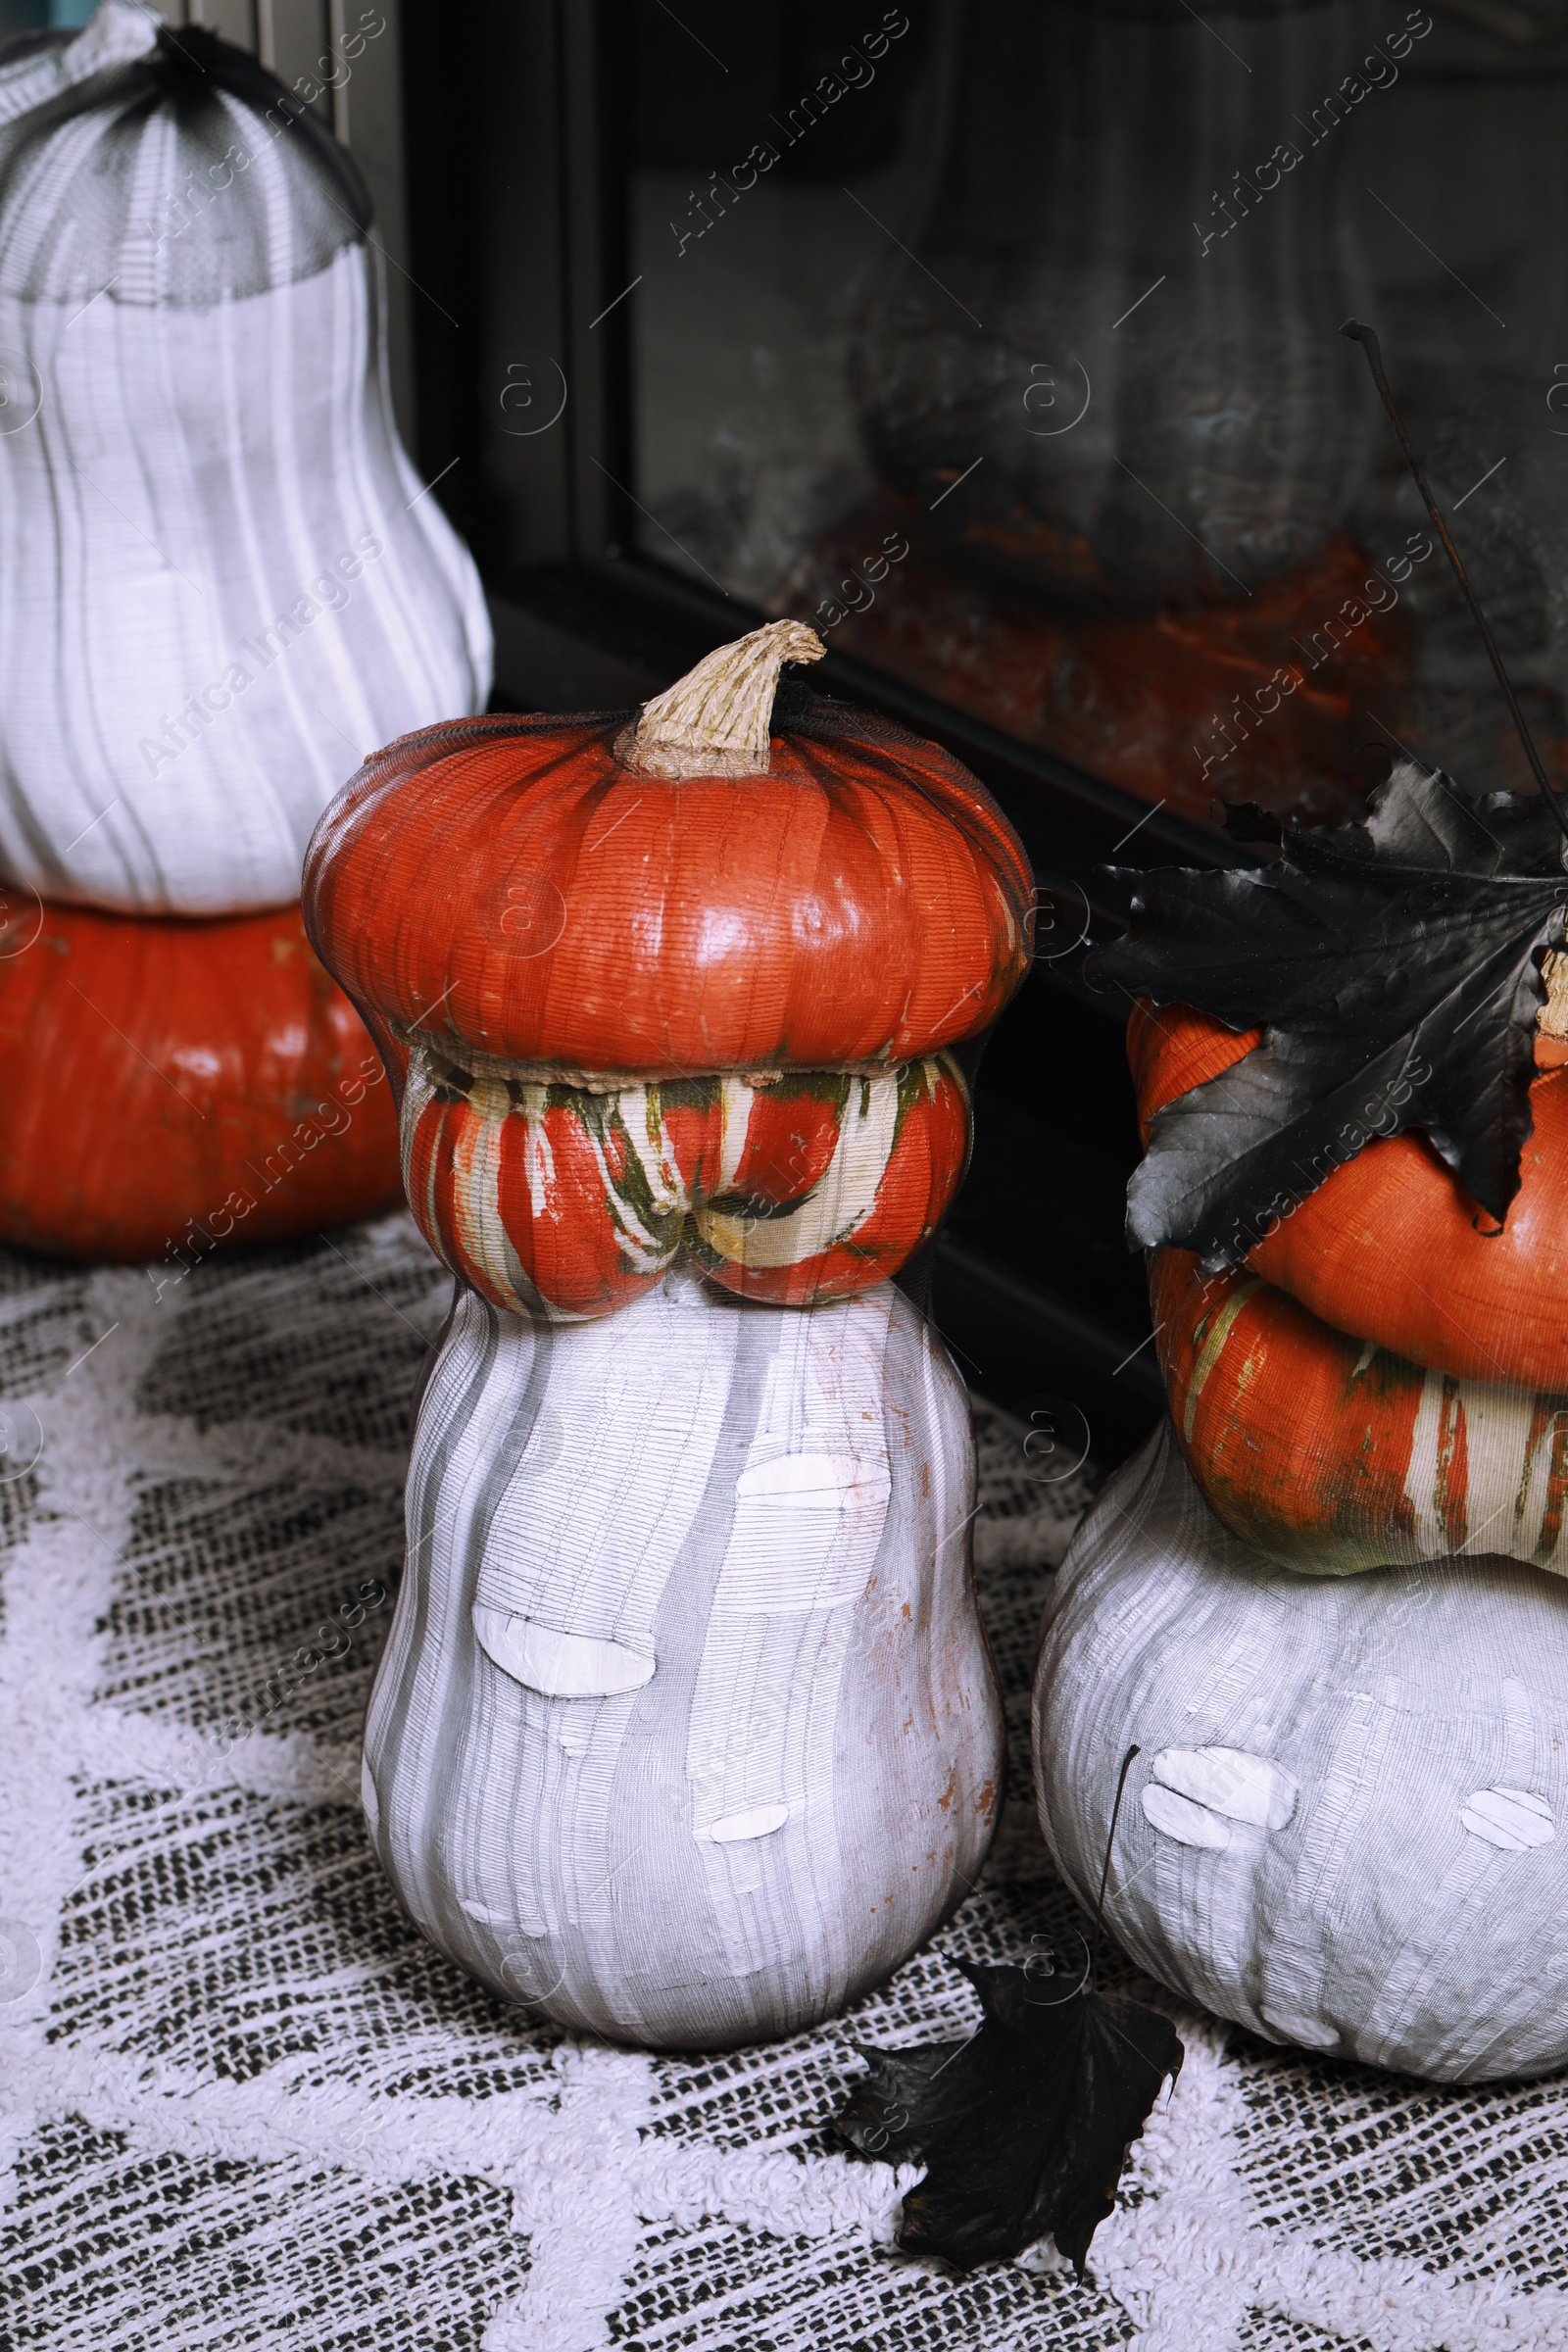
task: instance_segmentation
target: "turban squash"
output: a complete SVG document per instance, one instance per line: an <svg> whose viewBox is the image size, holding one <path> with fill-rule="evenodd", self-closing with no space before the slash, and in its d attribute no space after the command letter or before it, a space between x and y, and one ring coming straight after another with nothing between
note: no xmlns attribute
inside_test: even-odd
<svg viewBox="0 0 1568 2352"><path fill-rule="evenodd" d="M416 1217L456 1272L500 1305L564 1319L610 1312L655 1285L684 1246L722 1286L776 1304L803 1304L890 1276L932 1233L966 1164L969 1129L967 1086L949 1054L871 1071L782 1072L764 1087L731 1074L634 1085L610 1092L480 1079L415 1046L406 1082L404 1178Z"/></svg>
<svg viewBox="0 0 1568 2352"><path fill-rule="evenodd" d="M771 726L780 665L820 658L820 642L799 623L781 620L710 655L636 718L488 716L420 731L370 760L320 820L305 863L305 917L313 941L382 1045L401 1096L404 1167L414 1212L437 1254L498 1306L566 1319L607 1313L652 1288L683 1245L721 1285L771 1303L806 1304L879 1282L929 1240L961 1175L969 1137L966 1086L948 1050L989 1027L1025 973L1032 880L1019 843L980 784L943 752L883 721L821 701Z"/></svg>
<svg viewBox="0 0 1568 2352"><path fill-rule="evenodd" d="M1372 1141L1268 1227L1242 1268L1207 1276L1189 1252L1159 1249L1150 1259L1157 1343L1178 1438L1206 1497L1230 1527L1272 1558L1307 1572L1330 1574L1454 1553L1502 1554L1568 1572L1568 1333L1559 1306L1568 1187L1568 1076L1555 1039L1541 1037L1531 1100L1535 1130L1522 1154L1520 1190L1499 1232L1480 1212L1423 1138L1411 1133ZM1146 1135L1155 1110L1236 1062L1258 1042L1180 1005L1157 1009L1140 1002L1129 1025L1129 1049Z"/></svg>

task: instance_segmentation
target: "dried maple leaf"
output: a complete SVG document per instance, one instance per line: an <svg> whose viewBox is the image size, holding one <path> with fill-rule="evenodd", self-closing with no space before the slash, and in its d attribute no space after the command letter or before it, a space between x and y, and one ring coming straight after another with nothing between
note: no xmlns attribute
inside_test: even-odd
<svg viewBox="0 0 1568 2352"><path fill-rule="evenodd" d="M905 2197L897 2244L906 2252L940 2256L960 2269L1013 2256L1049 2232L1082 2278L1093 2231L1111 2211L1130 2142L1138 2137L1162 2082L1181 2068L1183 2048L1169 2021L1130 2000L1097 1993L1088 1961L1079 1984L1064 1995L1056 1977L1041 1978L1028 1968L956 1964L979 1991L986 2019L970 2039L894 2052L860 2048L869 2070L835 2120L835 2131L861 2154L889 2159L923 2158L927 2177Z"/></svg>
<svg viewBox="0 0 1568 2352"><path fill-rule="evenodd" d="M1171 1102L1153 1118L1149 1152L1129 1187L1128 1238L1132 1246L1171 1245L1197 1251L1211 1271L1240 1261L1256 1239L1260 1221L1303 1198L1375 1136L1419 1127L1480 1207L1500 1222L1518 1189L1520 1152L1533 1128L1529 1098L1542 952L1562 942L1568 892L1562 838L1544 801L1501 794L1469 800L1444 774L1404 760L1371 798L1366 822L1287 831L1278 860L1262 868L1209 872L1179 868L1132 878L1134 922L1126 938L1091 956L1084 972L1091 986L1194 1006L1239 1032L1262 1026L1263 1041L1228 1071Z"/></svg>

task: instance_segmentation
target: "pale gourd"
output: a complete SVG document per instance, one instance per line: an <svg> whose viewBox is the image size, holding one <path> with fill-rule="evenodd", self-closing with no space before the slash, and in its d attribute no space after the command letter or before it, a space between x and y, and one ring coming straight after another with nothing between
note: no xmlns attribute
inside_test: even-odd
<svg viewBox="0 0 1568 2352"><path fill-rule="evenodd" d="M406 1909L435 1944L498 1992L579 2032L651 2044L713 2047L800 2031L886 1975L960 1902L979 1870L997 1819L1004 1752L1000 1703L973 1596L969 1539L976 1468L966 1396L945 1349L893 1284L805 1311L740 1301L682 1266L610 1317L564 1324L525 1320L462 1288L416 1416L408 1493L408 1565L367 1721L363 1794L376 1850Z"/></svg>
<svg viewBox="0 0 1568 2352"><path fill-rule="evenodd" d="M1505 1558L1453 1559L1342 1580L1302 1576L1268 1563L1223 1526L1198 1490L1167 1425L1109 1483L1076 1536L1048 1607L1034 1695L1035 1774L1042 1823L1062 1874L1092 1908L1099 1886L1122 1755L1138 1744L1111 1851L1104 1919L1116 1941L1160 1984L1267 2038L1451 2082L1544 2074L1568 2063L1568 1884L1560 1849L1568 1813L1568 1595L1559 1579Z"/></svg>
<svg viewBox="0 0 1568 2352"><path fill-rule="evenodd" d="M0 70L0 869L43 896L138 912L220 913L296 899L301 858L318 813L365 754L407 728L484 705L492 662L488 622L475 568L398 444L385 368L380 255L368 240L369 203L348 155L255 61L192 26L171 34L131 0L107 0L83 32L45 39Z"/></svg>

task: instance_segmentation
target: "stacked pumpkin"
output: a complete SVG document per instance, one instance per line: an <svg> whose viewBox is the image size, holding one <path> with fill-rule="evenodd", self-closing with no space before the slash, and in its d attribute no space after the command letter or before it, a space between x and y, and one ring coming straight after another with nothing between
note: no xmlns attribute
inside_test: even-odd
<svg viewBox="0 0 1568 2352"><path fill-rule="evenodd" d="M1150 1292L1173 1421L1200 1488L1228 1526L1271 1559L1318 1575L1464 1554L1511 1557L1568 1572L1568 1327L1559 1293L1568 1264L1568 1079L1561 1064L1568 1011L1560 977L1541 1020L1519 1191L1500 1225L1478 1206L1423 1135L1388 1133L1334 1169L1308 1198L1263 1215L1264 1234L1240 1264L1210 1274L1192 1250L1152 1250ZM1181 1004L1158 1010L1146 1001L1133 1010L1128 1041L1146 1145L1158 1112L1262 1045L1261 1029L1240 1035ZM1365 1117L1393 1129L1393 1103L1370 1101ZM1547 971L1568 977L1568 959L1552 954Z"/></svg>
<svg viewBox="0 0 1568 2352"><path fill-rule="evenodd" d="M1568 1896L1552 1849L1568 1788L1561 1725L1568 1697L1568 1337L1559 1298L1568 1200L1568 891L1562 839L1543 800L1468 799L1448 779L1402 761L1360 826L1286 835L1280 859L1260 871L1158 876L1140 886L1134 934L1097 958L1102 981L1135 995L1128 1041L1148 1154L1129 1191L1129 1235L1144 1246L1170 1418L1080 1533L1050 1610L1036 1688L1036 1775L1047 1833L1076 1885L1094 1885L1109 1825L1102 1788L1130 1740L1144 1751L1105 1916L1153 1974L1261 2033L1449 2080L1545 2071L1568 2060L1559 1980L1568 1963Z"/></svg>
<svg viewBox="0 0 1568 2352"><path fill-rule="evenodd" d="M255 60L195 26L172 32L133 0L106 0L84 31L28 38L0 64L0 1236L77 1254L180 1259L225 1241L266 1239L364 1214L396 1197L395 1122L370 1040L306 943L297 906L301 856L316 818L365 746L487 695L489 631L474 567L407 464L391 416L368 196L349 157Z"/></svg>
<svg viewBox="0 0 1568 2352"><path fill-rule="evenodd" d="M581 2030L651 2041L710 2045L798 2029L888 1972L962 1897L988 1845L1000 1790L1001 1713L971 1592L972 1441L963 1390L940 1343L891 1276L930 1244L967 1159L970 1098L956 1048L986 1030L1024 974L1031 881L1018 842L978 783L932 745L823 701L771 725L780 665L820 658L812 632L784 620L718 651L634 719L485 717L423 730L370 760L319 823L305 868L311 938L378 1039L400 1100L405 1178L420 1229L458 1278L456 1302L418 1409L409 1489L409 1566L367 1726L365 1802L383 1866L424 1932L489 1984Z"/></svg>

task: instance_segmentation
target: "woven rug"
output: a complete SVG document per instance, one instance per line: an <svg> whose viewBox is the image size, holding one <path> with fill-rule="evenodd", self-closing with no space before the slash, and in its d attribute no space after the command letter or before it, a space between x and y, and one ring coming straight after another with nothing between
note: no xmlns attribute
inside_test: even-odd
<svg viewBox="0 0 1568 2352"><path fill-rule="evenodd" d="M973 1997L947 1955L1016 1959L1077 1915L1054 1878L1027 1800L1026 1687L1043 1588L1089 1492L1085 1478L1041 1484L1013 1423L982 1406L981 1592L1012 1711L1014 1787L994 1860L956 1922L851 2016L788 2043L702 2061L581 2046L469 1984L408 1927L372 1860L359 1816L356 1738L399 1571L408 1397L448 1286L405 1220L254 1259L177 1271L72 1271L0 1256L0 2170L7 2234L0 2274L0 2344L24 2348L585 2352L592 2346L855 2352L1088 2352L1132 2341L1157 2352L1356 2346L1374 2352L1473 2352L1568 2345L1568 2092L1558 2083L1456 2094L1273 2049L1178 2010L1186 2067L1155 2110L1080 2285L1048 2249L961 2279L891 2246L905 2175L838 2153L824 2124L860 2067L852 2047L950 2036L978 2021Z"/></svg>

